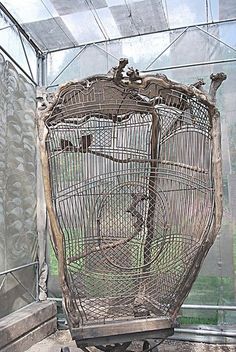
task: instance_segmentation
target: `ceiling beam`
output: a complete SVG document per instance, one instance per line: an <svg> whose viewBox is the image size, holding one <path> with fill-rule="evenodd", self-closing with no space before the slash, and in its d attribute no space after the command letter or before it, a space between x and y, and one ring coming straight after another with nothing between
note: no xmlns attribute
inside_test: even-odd
<svg viewBox="0 0 236 352"><path fill-rule="evenodd" d="M234 19L221 20L207 23L207 22L185 26L172 28L169 28L158 31L153 31L141 34L135 34L127 36L112 38L114 39L105 40L93 41L89 42L85 42L75 46L70 46L63 48L54 49L47 52L49 54L55 52L71 49L84 46L85 45L91 45L96 44L109 43L120 40L138 37L144 37L147 35L161 33L170 32L178 30L183 30L187 28L189 29L193 28L197 26L199 27L215 25L221 24L225 24L233 22L236 22L236 18L232 18Z"/></svg>

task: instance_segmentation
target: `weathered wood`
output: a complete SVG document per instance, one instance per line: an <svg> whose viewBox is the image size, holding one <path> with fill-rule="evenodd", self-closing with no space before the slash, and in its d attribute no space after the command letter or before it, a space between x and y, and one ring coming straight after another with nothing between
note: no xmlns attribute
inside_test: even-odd
<svg viewBox="0 0 236 352"><path fill-rule="evenodd" d="M219 111L215 108L210 110L212 121L212 153L213 173L215 192L215 215L213 227L211 233L209 241L213 243L216 237L219 232L221 225L223 213L223 196L222 173L222 165L221 142L221 132L220 115Z"/></svg>
<svg viewBox="0 0 236 352"><path fill-rule="evenodd" d="M225 73L221 72L222 73L213 74L212 73L210 77L211 79L211 84L209 90L209 95L212 101L215 102L216 98L216 93L218 89L222 83L227 77Z"/></svg>
<svg viewBox="0 0 236 352"><path fill-rule="evenodd" d="M124 334L114 335L108 335L110 336L92 338L84 339L80 340L78 334L78 339L75 339L76 345L80 348L83 346L94 346L101 345L105 346L117 343L124 343L128 341L141 341L149 339L166 339L174 334L174 328L168 328L166 329L162 329L150 331L143 331L135 333L130 333L128 332Z"/></svg>
<svg viewBox="0 0 236 352"><path fill-rule="evenodd" d="M148 270L148 263L151 258L151 247L155 229L154 226L154 221L156 201L156 183L157 177L156 173L158 154L158 140L160 131L159 124L159 118L157 113L153 113L152 116L151 140L151 155L150 168L149 183L148 190L149 194L148 196L149 200L149 204L147 218L146 223L147 221L147 235L145 240L144 249L144 271Z"/></svg>
<svg viewBox="0 0 236 352"><path fill-rule="evenodd" d="M123 164L130 163L145 163L156 162L160 164L170 165L180 167L186 169L187 169L201 173L208 173L208 170L191 165L183 164L185 163L180 163L169 160L164 160L144 158L126 158L128 159L117 158L107 154L92 150L87 149L87 152L96 156L104 157L105 158L112 161ZM54 158L63 153L63 151L62 151L50 156L50 159Z"/></svg>
<svg viewBox="0 0 236 352"><path fill-rule="evenodd" d="M22 352L27 350L32 346L55 332L57 328L57 318L55 317L45 322L44 323L33 330L29 331L26 335L24 335L18 339L7 345L2 349L1 348L1 352L17 352L22 351Z"/></svg>
<svg viewBox="0 0 236 352"><path fill-rule="evenodd" d="M125 330L119 330L117 322L133 314L140 317L140 325L151 319L145 319L153 315L157 317L164 313L174 320L181 304L187 295L205 257L219 230L222 214L222 182L219 114L215 107L215 95L217 89L225 78L224 74L213 75L209 94L202 90L203 80L188 86L170 80L162 74L142 76L131 67L126 76L124 70L127 60L121 60L119 66L114 69L112 74L94 76L81 81L68 83L59 90L45 110L41 110L39 128L47 207L53 234L52 238L59 263L59 275L69 323L72 330L78 333L86 331L85 340L100 338L101 328L96 323L104 320L104 329L110 326L110 336L104 335L106 341L115 336L126 334ZM128 324L130 336L139 332L132 330L133 322ZM117 306L109 301L116 293ZM146 193L145 202L137 202L138 197L142 197ZM53 172L56 180L55 185L49 180ZM95 336L90 337L92 327L97 328ZM110 308L103 306L104 301L110 302ZM86 141L85 146L80 147L83 136ZM160 196L160 209L156 206ZM109 326L111 316L115 321ZM81 324L81 330L73 330ZM139 324L140 334L144 332ZM105 206L103 199L108 196ZM85 304L89 299L91 304Z"/></svg>
<svg viewBox="0 0 236 352"><path fill-rule="evenodd" d="M31 334L31 331L38 329L41 333L40 332L40 336L45 337L49 334L53 333L56 329L56 317L57 311L56 304L51 301L45 301L43 302L33 303L1 319L0 320L0 350L3 351L4 350L13 352L14 350L13 346L19 346L17 351L21 350L22 351L25 349L19 347L25 339L22 337L30 338ZM48 330L48 334L44 328L42 333L41 329L45 322L50 322ZM39 340L32 339L31 344L38 342ZM55 326L52 328L50 327Z"/></svg>
<svg viewBox="0 0 236 352"><path fill-rule="evenodd" d="M132 216L136 218L136 220L133 224L134 230L128 238L123 239L116 241L111 242L113 243L101 244L99 246L95 246L88 251L83 252L75 256L74 256L67 258L67 263L69 264L73 262L97 252L104 251L111 249L113 249L119 246L126 244L136 237L140 232L144 223L143 217L142 216L136 209L136 207L140 201L145 199L145 196L139 197L134 197L133 195L133 199L130 206L126 211L132 214Z"/></svg>
<svg viewBox="0 0 236 352"><path fill-rule="evenodd" d="M136 320L120 322L115 322L110 324L100 325L86 326L76 329L71 329L72 338L77 340L78 336L81 340L83 339L101 337L118 335L138 333L145 332L156 332L159 330L172 328L173 324L171 319L164 317L160 317L160 318Z"/></svg>
<svg viewBox="0 0 236 352"><path fill-rule="evenodd" d="M221 140L221 132L220 115L219 111L214 107L209 108L209 113L212 126L211 132L212 138L212 171L214 183L214 214L215 214L213 222L210 227L210 231L206 233L202 241L201 247L196 255L196 261L193 265L189 270L189 274L184 284L182 289L184 293L182 294L182 298L180 301L180 307L184 302L185 298L186 298L189 291L199 272L201 266L209 250L217 236L219 232L221 225L223 213L223 202L222 167ZM222 82L226 77L220 81L220 85L218 81L216 85L213 85L213 90L211 98L215 100L215 95L217 90ZM173 312L174 317L178 315L179 308L176 308ZM221 73L220 78L225 77Z"/></svg>
<svg viewBox="0 0 236 352"><path fill-rule="evenodd" d="M48 132L41 119L38 124L41 156L42 170L44 181L44 186L45 198L47 209L48 214L50 221L52 232L52 239L54 246L55 251L58 259L58 267L60 283L61 287L64 297L64 303L67 310L71 320L74 324L78 324L79 318L79 313L77 312L77 308L71 298L71 293L68 287L65 270L65 263L63 243L63 236L60 230L58 223L52 203L51 191L49 170L47 150L46 149L46 140Z"/></svg>

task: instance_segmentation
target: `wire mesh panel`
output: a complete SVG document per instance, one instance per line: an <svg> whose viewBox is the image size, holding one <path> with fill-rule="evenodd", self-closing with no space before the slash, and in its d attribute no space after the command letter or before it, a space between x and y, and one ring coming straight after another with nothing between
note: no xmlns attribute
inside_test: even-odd
<svg viewBox="0 0 236 352"><path fill-rule="evenodd" d="M163 316L175 317L194 280L204 258L217 233L221 219L221 175L218 114L213 102L216 89L214 84L226 78L221 74L212 80L211 95L209 96L194 86L186 86L175 83L160 75L139 77L138 72L131 69L125 78L119 65L110 76L95 76L83 81L70 83L61 88L45 111L41 111L40 134L47 204L52 227L54 247L59 260L59 271L66 310L72 327L126 320L147 319Z"/></svg>

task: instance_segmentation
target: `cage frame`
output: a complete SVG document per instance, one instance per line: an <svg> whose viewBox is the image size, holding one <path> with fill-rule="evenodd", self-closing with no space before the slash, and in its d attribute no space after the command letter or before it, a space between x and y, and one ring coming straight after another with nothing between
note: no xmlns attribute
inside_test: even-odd
<svg viewBox="0 0 236 352"><path fill-rule="evenodd" d="M84 347L92 345L109 345L115 343L119 343L122 348L126 342L138 339L165 338L173 333L176 318L180 307L189 292L192 285L200 269L202 263L206 255L214 241L220 229L223 211L222 204L222 170L221 143L220 114L216 106L216 92L220 85L226 78L225 73L212 74L209 94L202 89L203 82L201 80L191 85L184 85L171 80L162 74L140 76L139 72L130 67L125 77L124 73L124 69L128 62L128 59L121 59L118 66L106 75L99 75L90 77L80 81L70 82L60 87L58 93L52 96L44 94L42 96L41 105L38 110L38 130L40 146L40 150L46 205L51 227L52 238L58 258L58 269L61 287L63 295L65 309L72 337L80 347ZM66 272L66 260L64 256L63 241L63 235L59 227L52 201L52 194L48 161L48 156L46 146L46 141L48 130L45 123L50 116L52 110L57 104L59 96L70 89L77 82L85 86L93 85L93 82L99 79L115 83L119 88L139 92L147 92L147 88L151 84L157 85L158 89L174 90L189 97L194 97L208 109L211 125L212 147L212 174L214 182L214 219L208 234L201 243L201 249L198 253L193 266L191 268L191 274L185 282L180 299L176 308L168 317L160 317L145 319L133 320L133 329L127 326L127 322L117 322L109 324L100 324L88 326L79 326L78 319L68 283L68 278Z"/></svg>

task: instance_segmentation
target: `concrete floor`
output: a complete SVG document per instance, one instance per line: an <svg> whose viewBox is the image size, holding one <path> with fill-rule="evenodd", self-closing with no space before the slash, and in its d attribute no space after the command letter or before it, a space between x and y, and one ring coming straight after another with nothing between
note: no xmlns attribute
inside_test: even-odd
<svg viewBox="0 0 236 352"><path fill-rule="evenodd" d="M215 345L199 343L194 343L175 341L165 341L159 348L159 352L216 352L236 352L236 345ZM26 351L24 352L60 352L60 349L62 346L66 346L70 347L70 352L83 352L77 348L75 344L71 339L69 331L61 330L63 331L59 331L40 342L36 344ZM134 351L140 351L140 346L137 342L132 349ZM91 350L96 351L92 347Z"/></svg>
<svg viewBox="0 0 236 352"><path fill-rule="evenodd" d="M61 347L65 347L66 346L70 347L70 352L79 352L82 350L79 350L76 346L75 342L71 340L71 337L69 331L65 330L58 330L58 331L40 342L36 344L26 351L27 352L60 352Z"/></svg>

